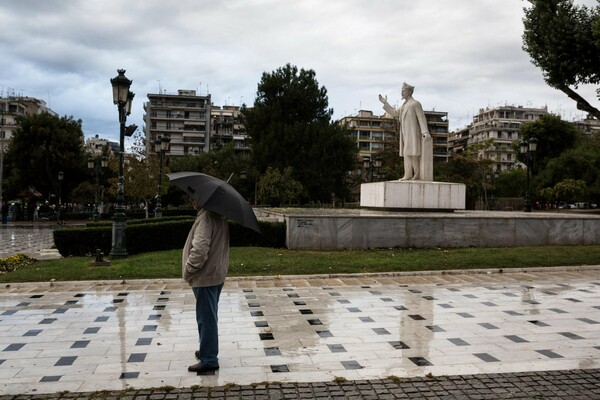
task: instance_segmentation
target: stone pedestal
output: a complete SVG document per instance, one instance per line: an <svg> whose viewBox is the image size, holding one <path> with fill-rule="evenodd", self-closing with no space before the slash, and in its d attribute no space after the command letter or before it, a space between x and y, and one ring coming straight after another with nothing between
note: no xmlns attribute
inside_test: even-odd
<svg viewBox="0 0 600 400"><path fill-rule="evenodd" d="M361 207L389 209L414 210L435 210L444 211L465 209L465 196L466 188L464 184L456 183L425 181L387 181L362 184L361 188L360 203Z"/></svg>

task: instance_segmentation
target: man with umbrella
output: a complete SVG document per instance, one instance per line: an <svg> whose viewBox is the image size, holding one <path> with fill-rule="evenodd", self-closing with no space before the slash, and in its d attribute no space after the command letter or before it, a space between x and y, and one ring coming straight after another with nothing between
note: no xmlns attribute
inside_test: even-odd
<svg viewBox="0 0 600 400"><path fill-rule="evenodd" d="M201 373L219 370L218 355L219 350L218 327L218 303L229 265L229 229L227 220L222 216L204 208L192 198L192 205L198 212L196 219L189 233L183 249L182 260L182 268L183 278L192 288L196 301L196 315L199 337L199 350L194 353L199 363L189 366L187 371Z"/></svg>
<svg viewBox="0 0 600 400"><path fill-rule="evenodd" d="M197 217L191 229L183 249L182 259L183 279L192 287L196 300L196 318L198 326L200 349L195 353L200 363L189 366L188 371L200 373L212 371L219 369L218 358L218 301L228 271L229 259L229 227L226 218L260 233L260 227L254 212L243 197L231 185L217 178L197 172L182 171L168 174L170 181L189 195L193 206L198 212Z"/></svg>

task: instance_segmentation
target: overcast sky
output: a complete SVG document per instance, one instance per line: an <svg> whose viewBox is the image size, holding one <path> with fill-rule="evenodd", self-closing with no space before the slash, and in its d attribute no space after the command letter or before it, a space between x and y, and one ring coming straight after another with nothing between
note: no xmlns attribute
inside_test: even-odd
<svg viewBox="0 0 600 400"><path fill-rule="evenodd" d="M2 97L14 94L42 99L57 113L81 119L86 138L94 135L118 141L118 123L109 80L122 68L133 82L131 90L136 93L132 113L127 122L143 126L143 105L149 93L176 93L178 89L196 89L201 95L209 92L215 105L253 103L262 73L273 71L287 63L315 71L319 84L327 88L330 106L336 119L364 109L384 114L377 94L387 95L390 104L399 104L401 83L405 81L416 87L414 96L426 110L448 111L451 130L466 126L479 109L507 104L547 108L568 120L579 119L584 116L569 98L544 83L541 71L532 65L527 54L522 50L523 10L530 3L521 0L161 0L3 0L0 4L0 93ZM582 88L589 102L598 105L593 88ZM575 0L576 4L598 5L597 0Z"/></svg>

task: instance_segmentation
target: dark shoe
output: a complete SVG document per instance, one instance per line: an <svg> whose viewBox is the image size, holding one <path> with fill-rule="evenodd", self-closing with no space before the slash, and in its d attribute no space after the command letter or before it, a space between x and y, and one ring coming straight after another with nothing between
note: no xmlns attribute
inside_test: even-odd
<svg viewBox="0 0 600 400"><path fill-rule="evenodd" d="M214 366L204 365L200 363L198 363L188 367L188 371L191 372L195 372L199 374L206 373L206 372L215 371L219 369L218 365Z"/></svg>
<svg viewBox="0 0 600 400"><path fill-rule="evenodd" d="M196 359L198 359L199 361L200 357L200 351L198 350L199 351L195 351L195 355Z"/></svg>

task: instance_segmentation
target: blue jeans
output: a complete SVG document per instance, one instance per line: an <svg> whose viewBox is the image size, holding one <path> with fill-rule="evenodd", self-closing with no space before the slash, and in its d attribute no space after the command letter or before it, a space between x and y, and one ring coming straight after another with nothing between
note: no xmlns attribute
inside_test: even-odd
<svg viewBox="0 0 600 400"><path fill-rule="evenodd" d="M199 341L200 363L207 366L218 366L218 354L219 350L218 329L218 304L223 284L207 287L194 287L192 288L196 301L196 319L198 327Z"/></svg>

